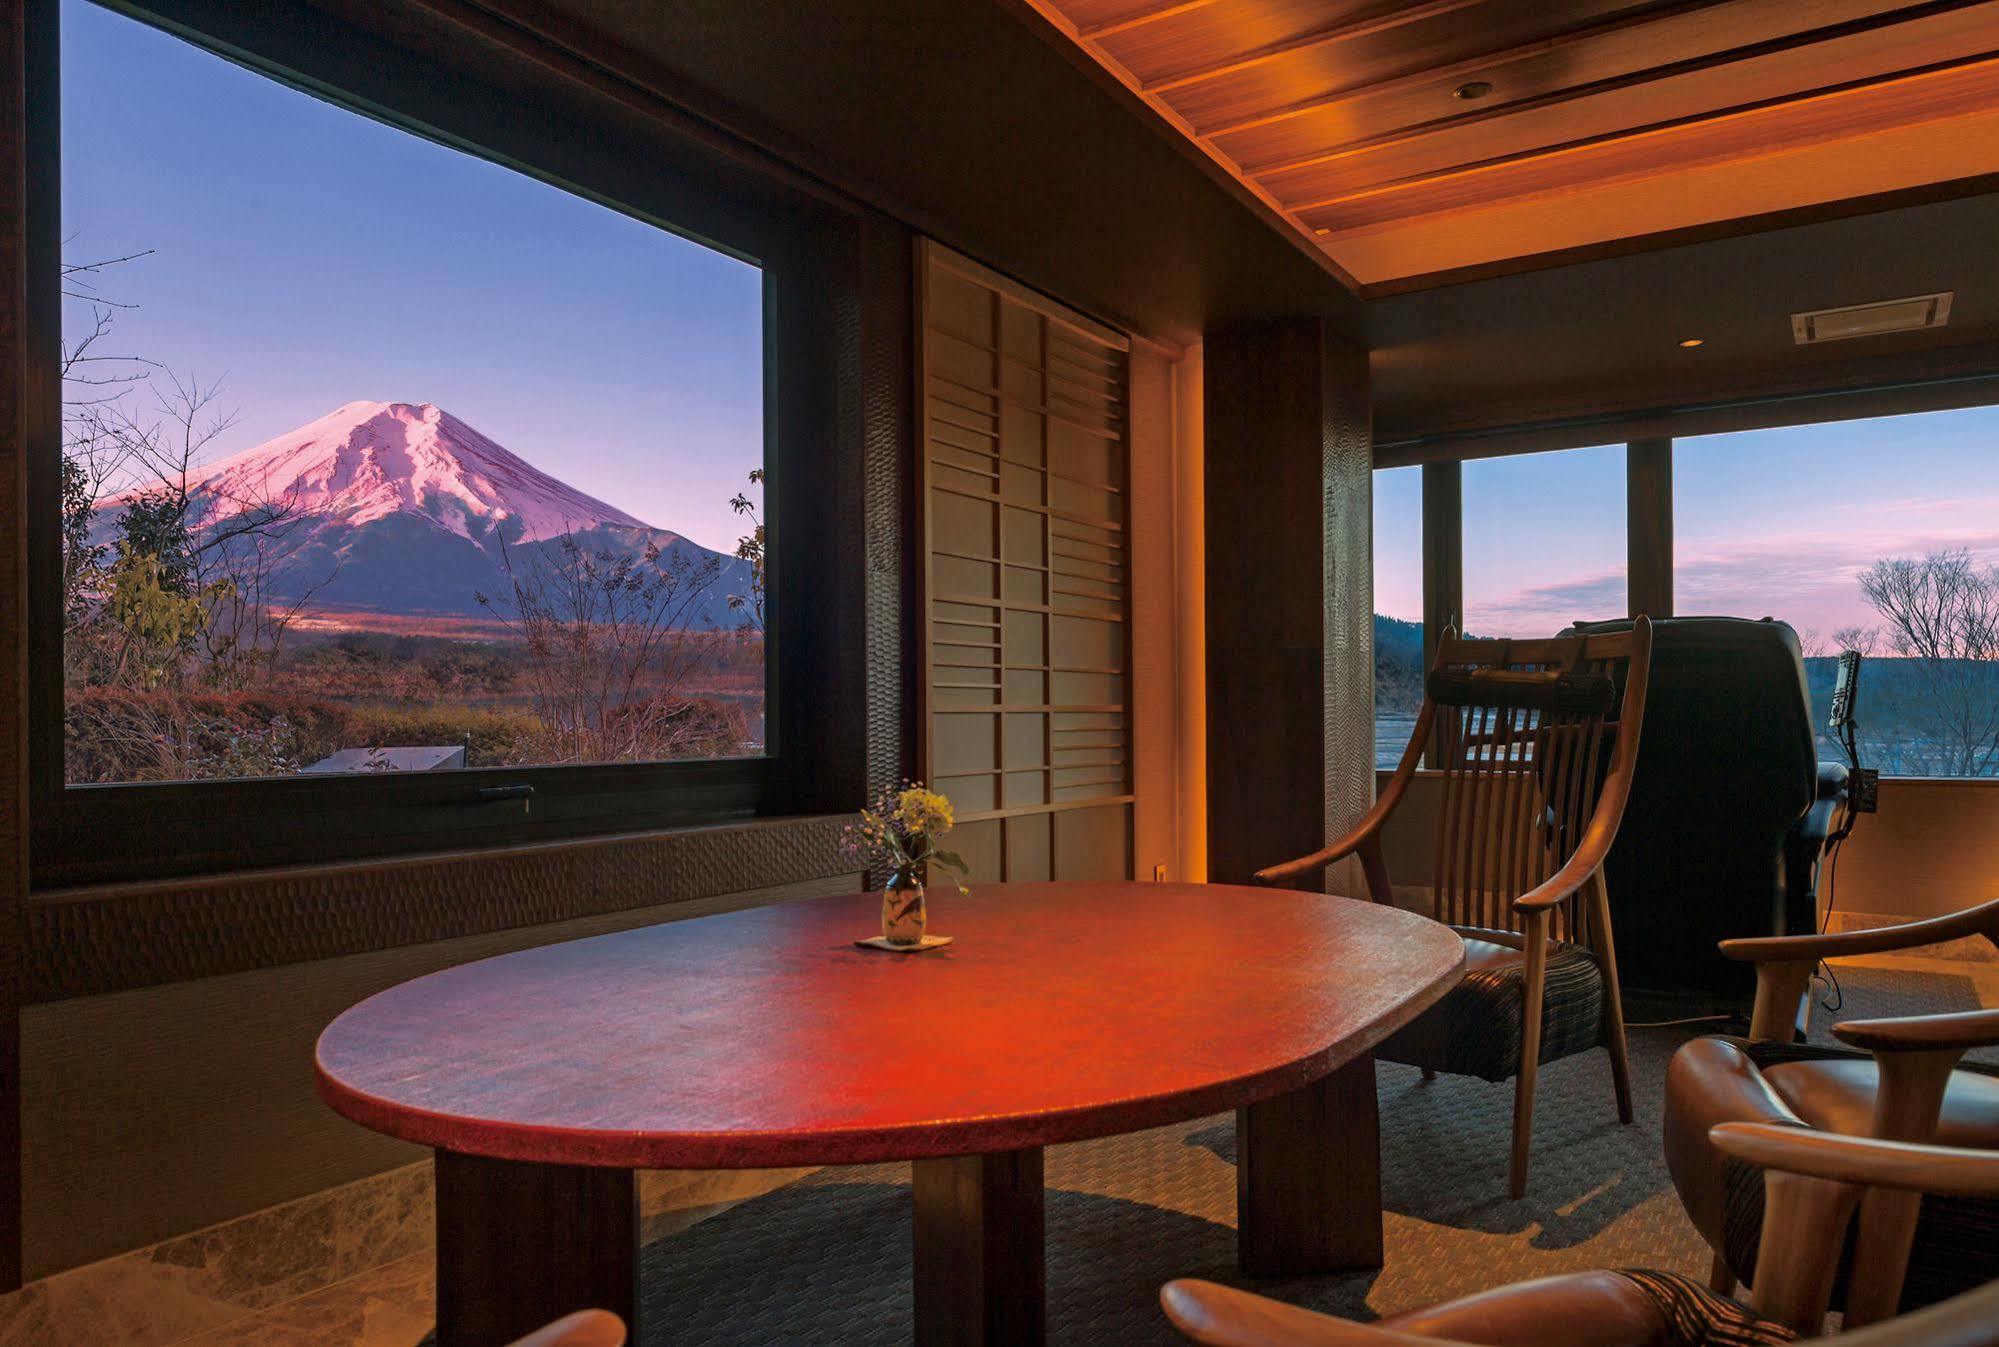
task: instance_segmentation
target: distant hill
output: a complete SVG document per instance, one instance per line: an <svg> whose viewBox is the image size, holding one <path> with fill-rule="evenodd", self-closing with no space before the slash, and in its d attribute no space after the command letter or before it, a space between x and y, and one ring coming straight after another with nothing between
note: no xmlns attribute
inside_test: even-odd
<svg viewBox="0 0 1999 1347"><path fill-rule="evenodd" d="M1421 623L1404 621L1376 613L1373 617L1373 636L1375 651L1375 704L1378 711L1415 713L1422 701L1425 671L1423 664L1423 631Z"/></svg>

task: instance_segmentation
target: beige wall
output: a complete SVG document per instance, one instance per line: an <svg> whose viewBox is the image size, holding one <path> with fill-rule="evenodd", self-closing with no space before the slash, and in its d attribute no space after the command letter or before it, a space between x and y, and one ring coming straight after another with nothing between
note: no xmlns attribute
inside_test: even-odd
<svg viewBox="0 0 1999 1347"><path fill-rule="evenodd" d="M1860 817L1840 856L1832 895L1837 911L1914 918L1942 915L1999 896L1999 781L1959 781L1892 779L1882 781L1879 813ZM1822 878L1821 899L1827 896Z"/></svg>
<svg viewBox="0 0 1999 1347"><path fill-rule="evenodd" d="M1179 818L1178 780L1170 768L1177 751L1178 669L1173 657L1176 614L1172 549L1175 494L1171 468L1173 442L1172 357L1136 341L1130 353L1129 418L1129 554L1132 566L1130 642L1131 646L1134 816L1132 875L1149 880L1162 865L1173 869L1171 852Z"/></svg>
<svg viewBox="0 0 1999 1347"><path fill-rule="evenodd" d="M1203 684L1198 659L1201 626L1199 569L1189 570L1184 549L1190 533L1199 542L1200 496L1198 475L1189 493L1183 470L1189 456L1199 471L1199 350L1186 354L1135 342L1131 353L1130 407L1133 709L1135 806L1133 877L1147 881L1161 871L1173 880L1202 879L1199 756L1204 740L1197 706ZM1195 758L1194 790L1189 791L1189 755ZM1194 400L1191 427L1186 413L1190 384ZM1190 671L1186 645L1191 639L1196 655Z"/></svg>
<svg viewBox="0 0 1999 1347"><path fill-rule="evenodd" d="M1180 812L1179 871L1174 877L1189 882L1205 882L1207 875L1206 816L1205 572L1203 354L1199 344L1189 348L1174 370L1173 474L1176 492L1173 555L1177 619L1174 655L1178 669L1177 770Z"/></svg>
<svg viewBox="0 0 1999 1347"><path fill-rule="evenodd" d="M1942 915L1999 895L1999 781L1892 779L1882 782L1880 813L1861 817L1841 854L1831 894L1838 913L1911 919ZM1419 774L1383 836L1389 872L1399 888L1428 884L1441 777ZM1820 898L1827 897L1826 880L1822 877Z"/></svg>
<svg viewBox="0 0 1999 1347"><path fill-rule="evenodd" d="M314 1094L313 1047L326 1022L361 998L417 975L511 950L769 902L857 888L859 876L848 876L310 963L32 1006L22 1013L25 1274L33 1279L424 1158L426 1152L365 1130L333 1114Z"/></svg>

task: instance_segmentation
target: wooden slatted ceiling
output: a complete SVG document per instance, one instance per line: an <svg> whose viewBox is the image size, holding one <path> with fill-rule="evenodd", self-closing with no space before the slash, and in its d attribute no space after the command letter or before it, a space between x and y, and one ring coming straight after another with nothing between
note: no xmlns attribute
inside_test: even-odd
<svg viewBox="0 0 1999 1347"><path fill-rule="evenodd" d="M1213 0L1025 0L1366 286L1997 172L1999 168L1999 0ZM1550 223L1543 202L1573 205L1570 223ZM1457 96L1472 83L1491 86L1482 97Z"/></svg>
<svg viewBox="0 0 1999 1347"><path fill-rule="evenodd" d="M929 781L954 799L961 825L953 843L982 881L1129 877L1133 791L1129 663L1127 339L943 249L926 245L922 299L927 661L924 758Z"/></svg>

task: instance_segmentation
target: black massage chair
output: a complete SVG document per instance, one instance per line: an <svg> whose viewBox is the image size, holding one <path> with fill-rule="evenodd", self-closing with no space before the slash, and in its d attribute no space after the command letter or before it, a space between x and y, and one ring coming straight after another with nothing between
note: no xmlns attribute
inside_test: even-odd
<svg viewBox="0 0 1999 1347"><path fill-rule="evenodd" d="M1719 955L1716 942L1733 937L1816 931L1816 866L1847 782L1845 766L1819 762L1801 644L1791 626L1767 618L1687 617L1654 620L1651 680L1633 792L1605 871L1628 1017L1638 1019L1748 1012L1754 996L1754 969ZM1614 632L1632 625L1628 620L1578 624L1573 633Z"/></svg>

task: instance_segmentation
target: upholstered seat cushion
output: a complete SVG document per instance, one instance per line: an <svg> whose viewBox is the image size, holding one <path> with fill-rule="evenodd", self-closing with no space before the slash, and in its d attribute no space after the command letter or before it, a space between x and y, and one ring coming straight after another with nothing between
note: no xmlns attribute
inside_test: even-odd
<svg viewBox="0 0 1999 1347"><path fill-rule="evenodd" d="M1809 1126L1855 1135L1871 1134L1877 1069L1871 1055L1850 1049L1705 1037L1681 1046L1668 1069L1664 1123L1666 1158L1676 1187L1695 1226L1746 1283L1753 1275L1763 1215L1764 1189L1760 1170L1722 1157L1707 1141L1707 1130L1718 1122L1745 1120ZM1980 1199L1930 1197L1924 1200L1902 1302L1903 1311L1931 1304L1999 1277L1999 1203ZM1949 1145L1999 1149L1999 1075L1989 1066L1969 1065L1953 1073L1942 1108L1938 1140ZM1844 1273L1834 1293L1837 1305L1844 1294Z"/></svg>
<svg viewBox="0 0 1999 1347"><path fill-rule="evenodd" d="M1796 1335L1784 1327L1680 1274L1640 1270L1604 1270L1551 1277L1499 1288L1382 1320L1382 1328L1489 1347L1543 1347L1558 1342L1565 1347L1752 1347L1793 1342Z"/></svg>
<svg viewBox="0 0 1999 1347"><path fill-rule="evenodd" d="M1431 1009L1386 1041L1377 1051L1383 1059L1499 1082L1517 1075L1524 1024L1525 953L1519 948L1467 935L1465 978ZM1549 1062L1603 1045L1604 980L1595 956L1577 945L1553 944L1548 961L1540 1062Z"/></svg>

